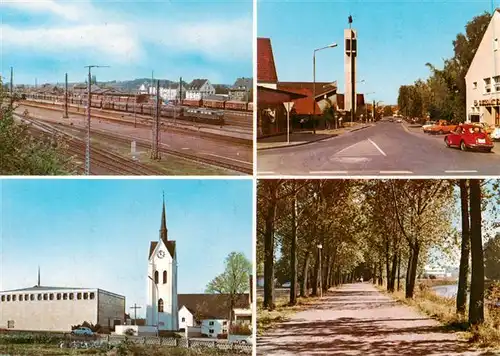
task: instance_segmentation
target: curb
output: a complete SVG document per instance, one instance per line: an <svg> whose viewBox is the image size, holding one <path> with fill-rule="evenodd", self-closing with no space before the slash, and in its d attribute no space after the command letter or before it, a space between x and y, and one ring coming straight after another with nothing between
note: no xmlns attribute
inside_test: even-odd
<svg viewBox="0 0 500 356"><path fill-rule="evenodd" d="M333 135L328 136L330 137L326 137L301 143L288 145L284 145L269 147L261 148L257 148L257 151L261 151L275 149L300 146L322 141L328 139L337 137L343 135L341 134L335 134ZM348 133L358 131L366 128L370 126L362 126L364 127L357 128L348 132L345 133Z"/></svg>

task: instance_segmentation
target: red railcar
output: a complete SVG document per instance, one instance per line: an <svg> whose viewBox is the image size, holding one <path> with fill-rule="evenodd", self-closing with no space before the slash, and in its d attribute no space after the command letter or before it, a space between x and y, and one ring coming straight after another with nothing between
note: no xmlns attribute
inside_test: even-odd
<svg viewBox="0 0 500 356"><path fill-rule="evenodd" d="M186 106L197 107L201 107L202 105L202 100L194 100L184 99L182 102L182 104Z"/></svg>
<svg viewBox="0 0 500 356"><path fill-rule="evenodd" d="M226 103L222 100L210 100L204 99L203 102L203 107L220 109L224 109L224 104Z"/></svg>
<svg viewBox="0 0 500 356"><path fill-rule="evenodd" d="M243 111L247 110L247 103L242 101L227 101L225 107L228 110L236 110Z"/></svg>

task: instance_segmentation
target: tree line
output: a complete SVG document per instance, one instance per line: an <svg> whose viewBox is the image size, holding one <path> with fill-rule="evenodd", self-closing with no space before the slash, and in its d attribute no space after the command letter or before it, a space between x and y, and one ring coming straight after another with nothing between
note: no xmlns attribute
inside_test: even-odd
<svg viewBox="0 0 500 356"><path fill-rule="evenodd" d="M258 269L264 272L264 290L263 307L272 311L275 307L275 285L290 282L290 305L297 304L297 297L317 296L334 286L355 281L361 278L386 286L388 291L404 289L406 298L414 298L416 281L435 248L450 254L460 251L460 267L459 290L457 297L457 313L464 313L467 293L469 269L469 255L472 261L471 270L469 320L472 325L484 321L484 270L483 241L484 229L490 230L493 226L489 224L499 197L497 182L474 180L339 180L259 180L257 187L257 257ZM461 212L461 228L453 222ZM491 260L500 261L492 249ZM489 214L487 219L481 218L485 210Z"/></svg>
<svg viewBox="0 0 500 356"><path fill-rule="evenodd" d="M481 15L475 17L465 25L465 33L459 33L453 42L453 57L444 60L442 70L430 63L426 64L431 73L427 79L419 79L410 85L403 85L399 88L398 103L401 113L409 117L437 120L445 120L456 123L464 122L466 118L466 86L465 77L491 19L491 14L486 12Z"/></svg>

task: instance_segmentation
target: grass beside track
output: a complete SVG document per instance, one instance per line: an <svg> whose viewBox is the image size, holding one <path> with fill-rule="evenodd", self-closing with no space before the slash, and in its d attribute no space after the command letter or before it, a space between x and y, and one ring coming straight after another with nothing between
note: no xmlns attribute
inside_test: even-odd
<svg viewBox="0 0 500 356"><path fill-rule="evenodd" d="M299 298L296 306L289 306L289 297L287 296L276 298L275 303L276 307L273 311L269 311L263 308L263 300L261 297L257 298L257 335L262 335L267 330L271 329L280 323L289 320L291 316L298 312L309 308L317 302L318 298L317 297Z"/></svg>

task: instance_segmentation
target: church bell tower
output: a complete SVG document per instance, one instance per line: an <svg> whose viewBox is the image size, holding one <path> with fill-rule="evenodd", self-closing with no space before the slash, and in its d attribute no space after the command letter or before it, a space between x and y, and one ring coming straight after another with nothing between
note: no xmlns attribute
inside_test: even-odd
<svg viewBox="0 0 500 356"><path fill-rule="evenodd" d="M166 221L166 215L165 202L163 198L161 221L158 241L151 241L149 250L147 283L148 289L147 298L147 312L146 321L148 326L158 326L158 330L178 331L178 325L177 279L177 267L176 246L175 241L168 240L168 231Z"/></svg>

